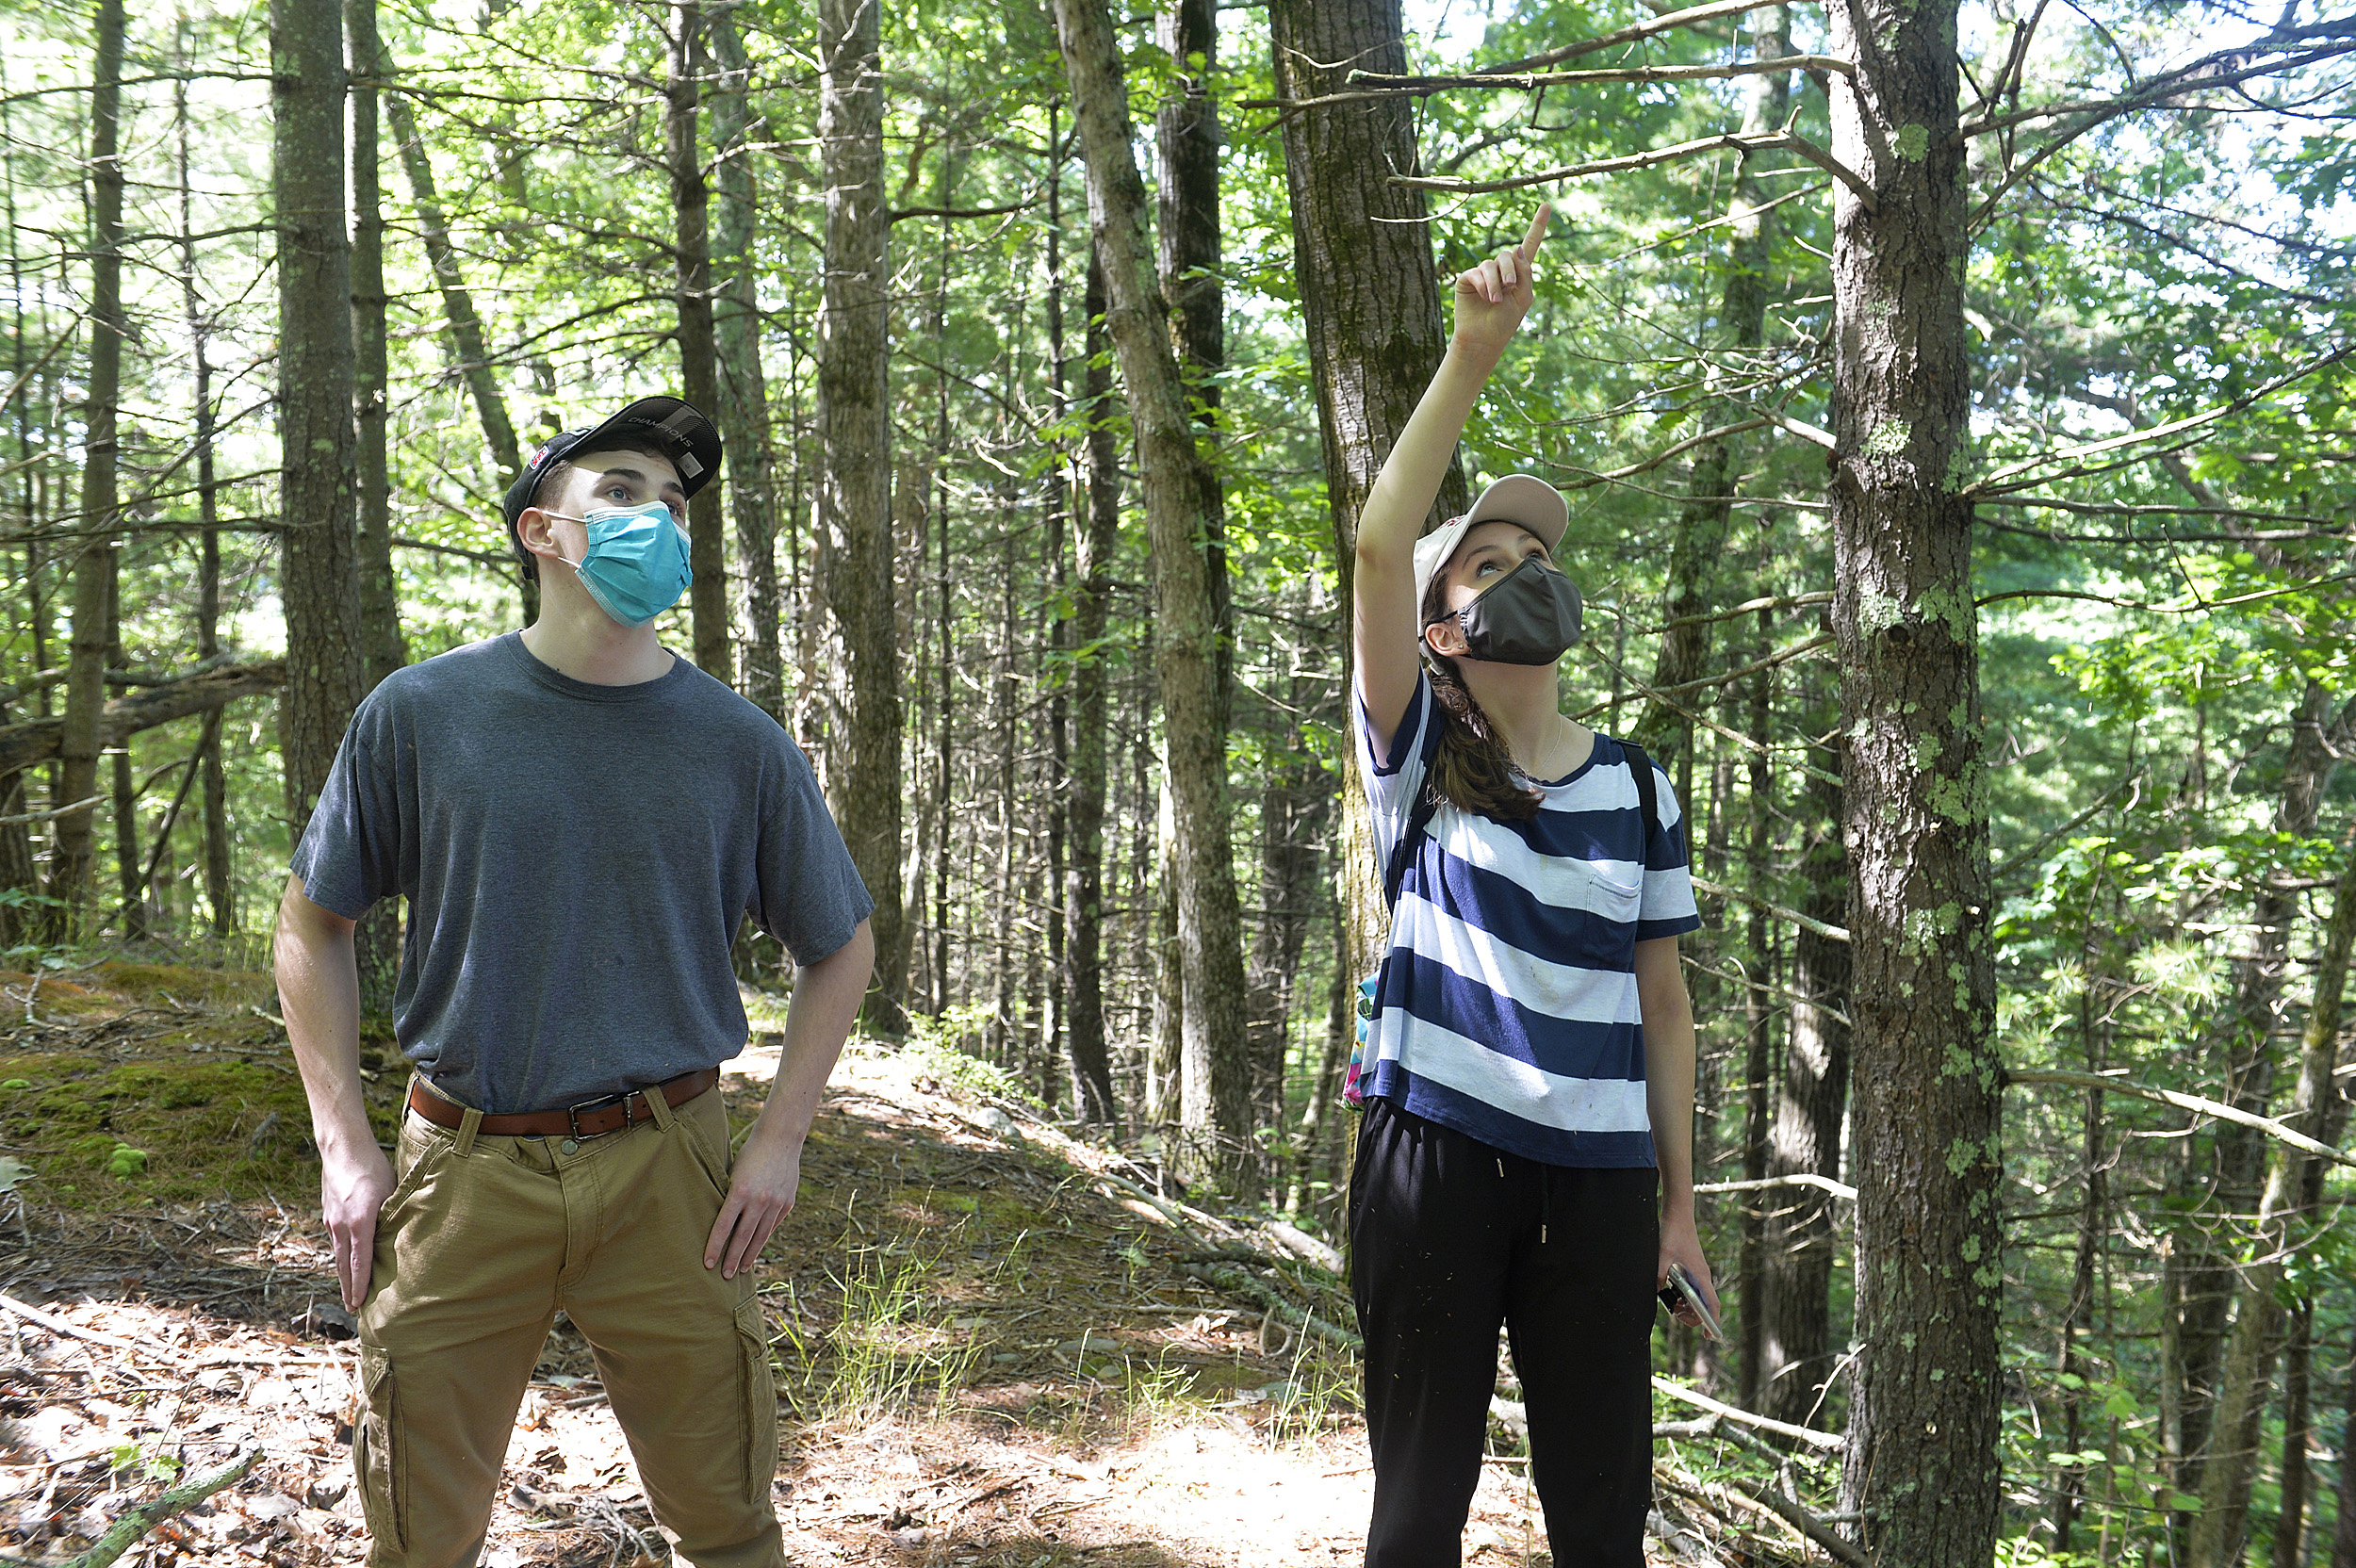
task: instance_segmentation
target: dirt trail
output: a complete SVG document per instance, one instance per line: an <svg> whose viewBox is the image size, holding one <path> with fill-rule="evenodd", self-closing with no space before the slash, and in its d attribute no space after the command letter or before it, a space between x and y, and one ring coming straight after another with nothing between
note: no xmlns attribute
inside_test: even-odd
<svg viewBox="0 0 2356 1568"><path fill-rule="evenodd" d="M1218 1568L1351 1561L1360 1550L1370 1485L1348 1352L1282 1322L1235 1285L1239 1273L1329 1317L1348 1320L1338 1282L1309 1261L1266 1262L1317 1246L1123 1190L1140 1172L1026 1117L953 1053L855 1046L838 1072L806 1152L801 1200L760 1266L785 1432L774 1493L795 1562ZM202 1472L257 1444L265 1457L243 1486L150 1536L124 1562L313 1564L357 1560L365 1548L349 1472L352 1347L327 1266L303 1104L262 978L113 964L63 975L0 974L0 1289L22 1311L0 1305L0 1549L18 1559L62 1562L176 1471ZM619 1566L664 1555L583 1342L560 1320L524 1403L484 1562ZM1477 1562L1546 1561L1516 1462L1487 1466L1468 1545ZM723 1084L739 1128L750 1119L775 1059L755 1046ZM370 1103L388 1137L402 1075L381 1056ZM1218 1287L1187 1271L1227 1271Z"/></svg>

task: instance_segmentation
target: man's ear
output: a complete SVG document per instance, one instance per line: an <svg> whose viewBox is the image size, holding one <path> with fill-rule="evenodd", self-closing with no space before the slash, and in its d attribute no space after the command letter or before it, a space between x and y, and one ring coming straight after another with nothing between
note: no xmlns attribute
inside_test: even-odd
<svg viewBox="0 0 2356 1568"><path fill-rule="evenodd" d="M522 546L533 555L552 559L562 559L562 552L553 539L549 514L535 506L525 509L518 516L515 533Z"/></svg>

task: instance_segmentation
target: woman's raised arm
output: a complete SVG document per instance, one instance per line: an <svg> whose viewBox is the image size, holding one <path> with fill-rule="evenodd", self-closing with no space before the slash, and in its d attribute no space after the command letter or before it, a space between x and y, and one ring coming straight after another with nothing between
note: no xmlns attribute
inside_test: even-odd
<svg viewBox="0 0 2356 1568"><path fill-rule="evenodd" d="M1415 686L1418 606L1415 603L1414 547L1473 405L1533 301L1534 258L1550 220L1551 204L1540 204L1524 240L1456 277L1453 291L1455 325L1443 362L1383 466L1360 514L1355 550L1353 640L1358 697L1365 705L1377 752L1385 757Z"/></svg>

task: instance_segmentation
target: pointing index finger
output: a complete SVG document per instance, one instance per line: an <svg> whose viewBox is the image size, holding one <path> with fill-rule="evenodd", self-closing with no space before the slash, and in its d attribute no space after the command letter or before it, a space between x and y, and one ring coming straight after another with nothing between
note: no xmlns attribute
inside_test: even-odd
<svg viewBox="0 0 2356 1568"><path fill-rule="evenodd" d="M1517 254L1526 260L1533 257L1545 237L1551 218L1552 206L1550 202L1540 204L1524 239L1516 249Z"/></svg>

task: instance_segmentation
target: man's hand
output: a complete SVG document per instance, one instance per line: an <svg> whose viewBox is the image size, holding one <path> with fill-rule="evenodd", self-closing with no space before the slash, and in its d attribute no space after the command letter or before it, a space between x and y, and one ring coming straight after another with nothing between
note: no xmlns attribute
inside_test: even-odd
<svg viewBox="0 0 2356 1568"><path fill-rule="evenodd" d="M798 1188L800 1160L804 1139L763 1117L754 1127L735 1163L728 1192L706 1245L704 1266L721 1268L723 1278L730 1279L759 1257L778 1224L793 1209Z"/></svg>
<svg viewBox="0 0 2356 1568"><path fill-rule="evenodd" d="M1660 1255L1657 1268L1656 1290L1667 1288L1670 1264L1681 1265L1698 1290L1714 1308L1721 1307L1710 1271L1702 1250L1693 1220L1689 1217L1682 1219L1668 1217L1661 1223ZM1690 1305L1680 1302L1672 1315L1677 1322L1693 1328L1701 1328L1701 1320Z"/></svg>
<svg viewBox="0 0 2356 1568"><path fill-rule="evenodd" d="M322 1152L322 1210L332 1242L336 1272L346 1308L357 1312L365 1298L372 1276L373 1248L379 1212L396 1185L390 1163L371 1141L363 1152L345 1152L331 1157Z"/></svg>
<svg viewBox="0 0 2356 1568"><path fill-rule="evenodd" d="M1511 341L1534 300L1534 258L1547 230L1552 209L1550 204L1541 204L1522 242L1456 277L1454 287L1454 321L1452 345L1460 353L1490 368Z"/></svg>
<svg viewBox="0 0 2356 1568"><path fill-rule="evenodd" d="M798 967L784 1025L779 1063L770 1094L735 1163L728 1192L706 1244L704 1266L720 1268L727 1279L752 1266L777 1226L792 1210L798 1188L800 1156L826 1085L873 973L875 945L868 922L862 920L841 948L823 959Z"/></svg>

